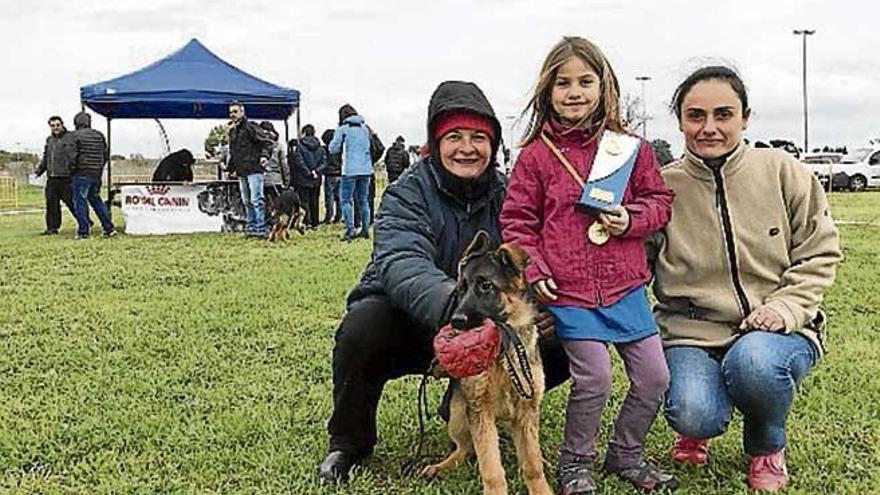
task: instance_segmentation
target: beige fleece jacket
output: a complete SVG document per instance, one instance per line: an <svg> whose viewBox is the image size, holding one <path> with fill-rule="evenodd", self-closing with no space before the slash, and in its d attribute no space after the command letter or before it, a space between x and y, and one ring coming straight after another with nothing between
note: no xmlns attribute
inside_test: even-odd
<svg viewBox="0 0 880 495"><path fill-rule="evenodd" d="M670 224L648 239L647 252L654 273L655 315L665 346L688 345L707 347L728 347L739 335L738 326L751 311L762 305L769 305L784 318L786 332L803 333L824 353L824 316L820 309L824 290L833 283L837 263L842 257L839 240L822 187L806 166L781 150L752 148L743 144L715 171L691 153L664 168L661 175L675 194Z"/></svg>

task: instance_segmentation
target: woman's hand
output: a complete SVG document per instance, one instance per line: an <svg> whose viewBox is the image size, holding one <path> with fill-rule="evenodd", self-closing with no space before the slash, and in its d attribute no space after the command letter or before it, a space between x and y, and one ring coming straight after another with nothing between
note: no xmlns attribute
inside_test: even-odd
<svg viewBox="0 0 880 495"><path fill-rule="evenodd" d="M599 220L612 236L618 236L623 234L627 229L629 225L630 219L628 212L623 206L618 205L616 206L608 207L609 213L601 213L599 216Z"/></svg>
<svg viewBox="0 0 880 495"><path fill-rule="evenodd" d="M554 293L557 289L555 281L551 278L536 281L533 286L535 291L538 302L544 304L555 301L559 297Z"/></svg>
<svg viewBox="0 0 880 495"><path fill-rule="evenodd" d="M781 315L775 310L768 306L764 305L753 310L742 322L739 328L744 331L753 330L757 330L773 332L785 331L785 324Z"/></svg>

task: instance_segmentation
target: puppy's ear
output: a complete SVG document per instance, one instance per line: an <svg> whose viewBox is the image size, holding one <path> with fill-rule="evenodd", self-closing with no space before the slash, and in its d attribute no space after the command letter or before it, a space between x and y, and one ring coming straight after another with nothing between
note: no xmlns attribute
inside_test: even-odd
<svg viewBox="0 0 880 495"><path fill-rule="evenodd" d="M469 257L478 256L487 253L491 247L491 239L488 233L484 230L480 230L474 237L462 256L462 260Z"/></svg>
<svg viewBox="0 0 880 495"><path fill-rule="evenodd" d="M516 245L511 243L505 243L500 246L494 254L504 268L518 275L522 274L529 262L529 258L527 254L523 249Z"/></svg>

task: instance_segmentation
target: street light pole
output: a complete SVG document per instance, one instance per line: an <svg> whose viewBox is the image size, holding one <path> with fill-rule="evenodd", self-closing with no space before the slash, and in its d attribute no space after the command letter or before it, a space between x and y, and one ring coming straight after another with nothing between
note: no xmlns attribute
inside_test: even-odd
<svg viewBox="0 0 880 495"><path fill-rule="evenodd" d="M801 29L803 30L794 30L793 34L798 35L802 37L802 65L803 69L802 74L803 96L804 129L804 153L809 153L808 142L808 107L807 84L806 74L807 68L807 36L815 34L815 30Z"/></svg>
<svg viewBox="0 0 880 495"><path fill-rule="evenodd" d="M647 129L647 123L648 117L647 113L646 92L646 88L645 83L651 80L651 76L637 76L635 79L641 83L642 99L643 112L642 115L642 129L643 139L646 139Z"/></svg>

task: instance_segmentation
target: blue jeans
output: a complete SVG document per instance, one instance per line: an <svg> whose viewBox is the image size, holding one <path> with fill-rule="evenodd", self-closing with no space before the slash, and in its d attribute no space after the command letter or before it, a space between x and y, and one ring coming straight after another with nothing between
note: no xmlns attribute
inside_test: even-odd
<svg viewBox="0 0 880 495"><path fill-rule="evenodd" d="M101 183L100 179L94 179L86 176L76 175L71 178L71 189L73 198L74 210L74 214L78 224L77 232L77 236L82 237L88 237L90 226L88 212L88 205L90 204L101 222L102 228L105 234L115 230L107 207L100 197L100 189Z"/></svg>
<svg viewBox="0 0 880 495"><path fill-rule="evenodd" d="M325 219L329 221L337 217L342 213L338 210L341 178L338 176L324 176L324 195Z"/></svg>
<svg viewBox="0 0 880 495"><path fill-rule="evenodd" d="M819 358L815 345L802 335L752 331L736 340L728 349L710 349L686 346L667 348L666 354L671 380L665 403L664 413L671 427L680 434L688 437L704 439L718 436L726 430L734 407L743 414L743 441L745 452L751 456L775 453L786 445L785 423L793 401L796 387Z"/></svg>
<svg viewBox="0 0 880 495"><path fill-rule="evenodd" d="M361 229L360 233L365 233L369 230L370 208L368 201L368 193L370 180L371 176L365 175L363 176L343 176L341 182L340 191L342 211L345 228L345 236L350 237L355 236L354 215L354 200L358 201L361 214L360 217Z"/></svg>
<svg viewBox="0 0 880 495"><path fill-rule="evenodd" d="M241 199L245 210L246 222L245 232L252 235L264 237L268 235L265 219L264 186L264 178L262 173L255 173L239 178L239 183Z"/></svg>

